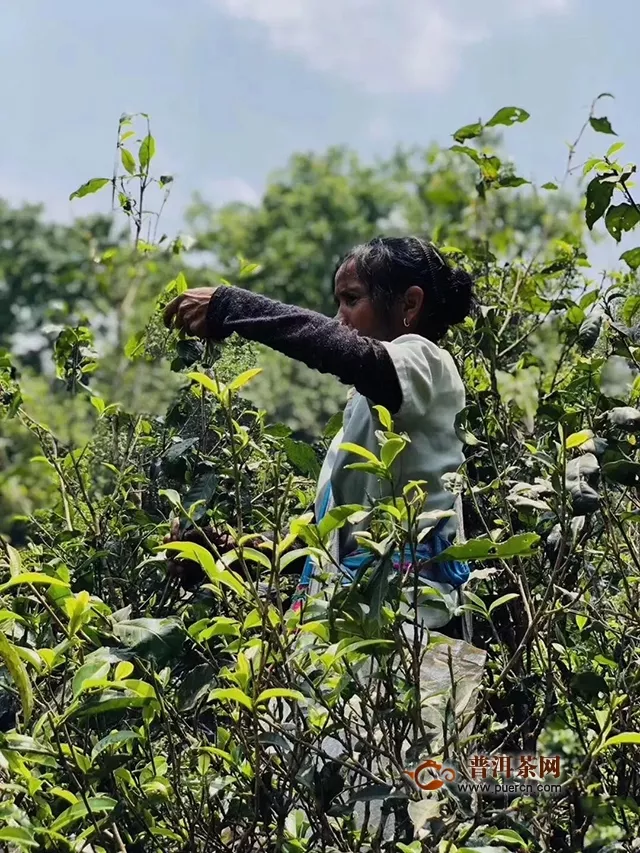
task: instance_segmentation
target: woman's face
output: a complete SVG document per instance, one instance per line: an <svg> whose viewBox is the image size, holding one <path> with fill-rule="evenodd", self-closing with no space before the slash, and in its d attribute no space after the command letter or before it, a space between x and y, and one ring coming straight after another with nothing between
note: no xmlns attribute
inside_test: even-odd
<svg viewBox="0 0 640 853"><path fill-rule="evenodd" d="M349 261L338 270L335 280L334 299L338 308L337 319L344 325L354 330L363 336L383 340L392 340L395 336L392 331L395 325L391 318L380 318L372 301L366 285L358 279L354 261Z"/></svg>

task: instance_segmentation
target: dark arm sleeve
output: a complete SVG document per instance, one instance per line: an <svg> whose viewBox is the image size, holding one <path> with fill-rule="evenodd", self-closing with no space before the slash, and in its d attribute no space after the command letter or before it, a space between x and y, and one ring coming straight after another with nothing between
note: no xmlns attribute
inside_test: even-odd
<svg viewBox="0 0 640 853"><path fill-rule="evenodd" d="M221 285L215 292L209 305L207 320L207 337L216 340L223 340L235 332L248 339L264 344L321 372L335 375L340 381L355 388L375 404L383 405L394 415L402 406L402 393L396 370L389 352L380 341L359 335L336 321L316 312L280 302L244 289Z"/></svg>

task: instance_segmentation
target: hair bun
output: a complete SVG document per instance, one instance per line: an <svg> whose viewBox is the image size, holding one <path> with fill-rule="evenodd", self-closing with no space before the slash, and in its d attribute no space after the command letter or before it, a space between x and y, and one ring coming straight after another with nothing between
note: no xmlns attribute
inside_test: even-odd
<svg viewBox="0 0 640 853"><path fill-rule="evenodd" d="M443 305L447 326L453 326L463 322L470 313L472 305L473 278L462 268L452 268L448 266L447 282L444 288L444 296Z"/></svg>

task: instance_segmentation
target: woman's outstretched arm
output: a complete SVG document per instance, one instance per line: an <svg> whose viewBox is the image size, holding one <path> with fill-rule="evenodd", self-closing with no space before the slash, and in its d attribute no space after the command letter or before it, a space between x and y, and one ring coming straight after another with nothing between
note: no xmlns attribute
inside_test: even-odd
<svg viewBox="0 0 640 853"><path fill-rule="evenodd" d="M236 332L245 338L264 344L321 372L334 375L342 382L355 388L375 404L383 405L394 415L402 406L402 393L395 366L387 349L380 341L363 336L318 312L283 303L241 288L223 286L217 288L198 304L197 290L188 291L168 306L165 317L169 323L176 316L176 325L193 334L219 341Z"/></svg>

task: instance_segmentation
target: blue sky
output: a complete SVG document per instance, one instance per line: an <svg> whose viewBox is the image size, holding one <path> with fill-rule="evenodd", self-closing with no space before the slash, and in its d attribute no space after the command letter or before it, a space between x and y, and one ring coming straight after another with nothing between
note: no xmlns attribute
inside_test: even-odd
<svg viewBox="0 0 640 853"><path fill-rule="evenodd" d="M4 131L0 137L0 195L12 201L44 201L51 216L63 219L109 205L106 195L69 203L67 195L88 177L111 173L116 122L121 111L145 111L151 114L160 171L176 175L175 190L164 220L165 229L179 229L182 211L195 190L213 202L257 198L269 172L284 164L293 150L321 150L333 143L348 143L367 158L385 154L398 143L450 143L452 131L507 104L525 107L532 115L529 123L508 130L507 145L522 174L540 183L563 177L568 141L575 138L593 97L604 90L617 96L602 103L632 162L640 159L640 52L637 45L640 19L639 0L619 0L610 6L594 0L362 0L125 0L94 2L75 0L25 0L0 4L0 71ZM582 144L580 158L605 151L614 138L590 133ZM616 246L597 251L597 260L620 254Z"/></svg>

